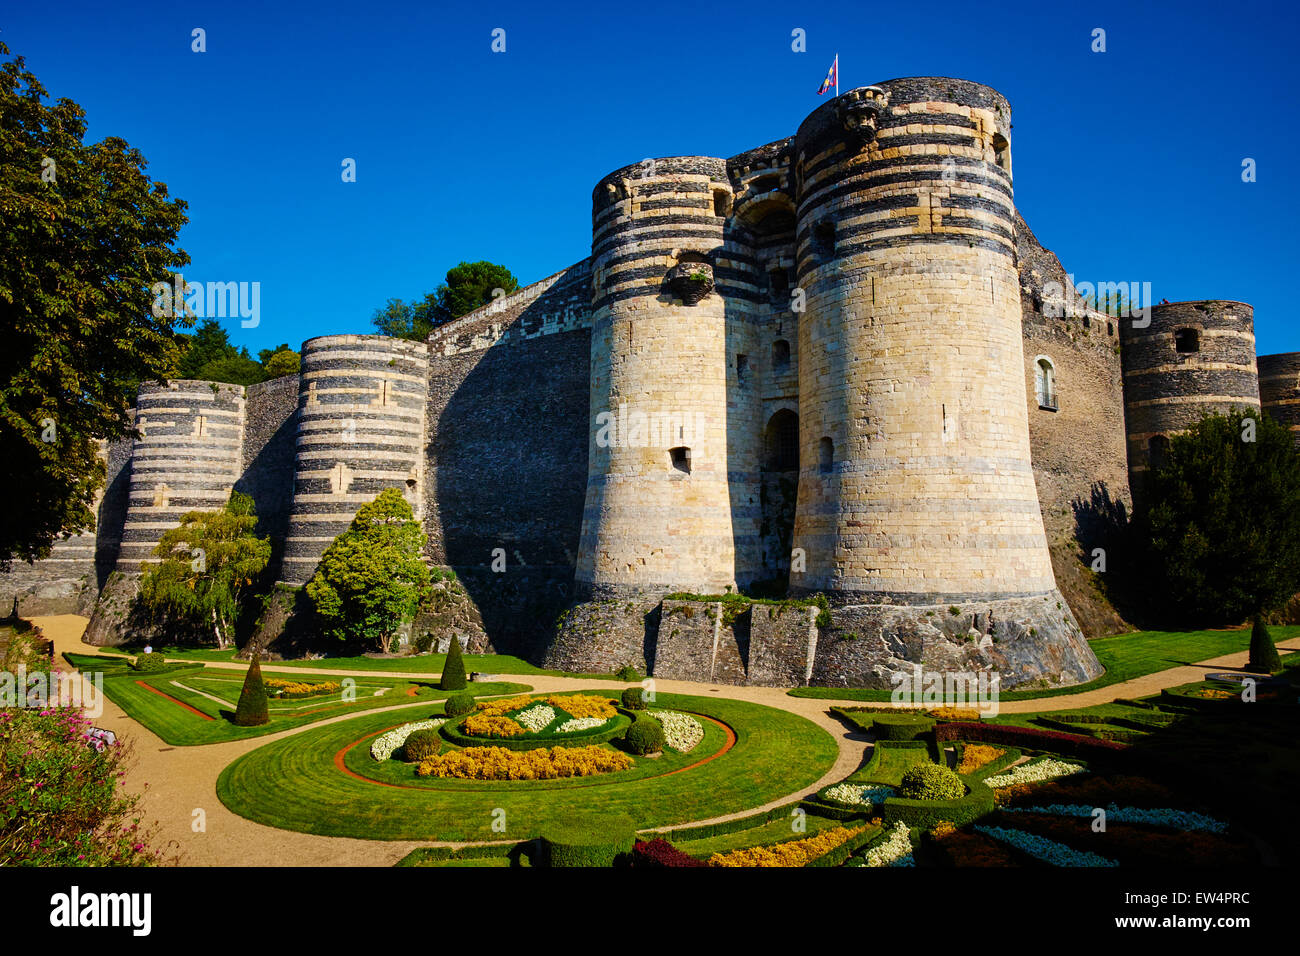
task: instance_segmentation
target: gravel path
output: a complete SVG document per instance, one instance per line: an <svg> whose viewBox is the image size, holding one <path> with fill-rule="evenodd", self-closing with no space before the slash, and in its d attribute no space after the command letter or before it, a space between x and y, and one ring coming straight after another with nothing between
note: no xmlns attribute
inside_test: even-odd
<svg viewBox="0 0 1300 956"><path fill-rule="evenodd" d="M157 821L159 843L169 843L167 855L179 854L184 865L391 866L416 847L434 845L426 841L370 841L299 833L267 827L230 813L218 800L214 786L221 771L241 755L278 739L355 716L343 715L279 733L246 740L200 746L172 747L129 717L111 701L105 699L103 716L95 722L132 744L135 760L126 777L127 788L143 794L142 807L146 820ZM840 750L834 767L814 785L762 806L700 822L717 822L755 813L812 793L858 769L867 750L867 739L828 714L830 705L856 702L789 697L782 688L744 687L664 680L655 683L664 692L705 696L712 694L757 703L805 716L832 734ZM1155 693L1163 688L1198 680L1210 671L1241 667L1248 656L1242 651L1190 666L1178 667L1090 692L1002 704L1002 712L1028 712L1069 709ZM97 654L100 649L80 642L88 619L74 614L33 618L55 645L56 666L67 668L63 653ZM504 679L529 684L538 692L615 689L621 685L608 681L540 675L502 675ZM429 679L428 673L385 672L366 676ZM358 676L360 672L322 667L312 673L337 676ZM263 671L301 673L299 668L286 668L263 663ZM233 662L205 662L209 667L243 669L244 665ZM428 706L427 701L381 708L385 711ZM1279 647L1300 648L1300 637L1279 643ZM196 831L200 810L206 827Z"/></svg>

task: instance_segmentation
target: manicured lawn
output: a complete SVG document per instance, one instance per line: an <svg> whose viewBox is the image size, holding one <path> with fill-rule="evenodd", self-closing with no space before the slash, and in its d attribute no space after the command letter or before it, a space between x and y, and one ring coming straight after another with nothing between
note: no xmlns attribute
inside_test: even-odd
<svg viewBox="0 0 1300 956"><path fill-rule="evenodd" d="M1208 630L1187 632L1159 631L1138 632L1097 639L1089 642L1106 673L1095 680L1070 687L1045 690L1001 691L999 699L1008 701L1045 698L1080 693L1105 687L1159 671L1249 649L1250 628L1231 630ZM893 691L826 687L798 687L787 692L793 697L888 702ZM1300 626L1270 627L1275 642L1300 635Z"/></svg>
<svg viewBox="0 0 1300 956"><path fill-rule="evenodd" d="M259 727L239 727L229 722L245 676L242 671L204 667L191 667L154 674L143 674L127 669L124 660L107 664L98 656L68 654L66 659L84 673L103 673L104 694L128 714L172 746L192 746L267 735L343 714L427 700L434 703L450 695L432 684L374 677L340 678L308 673L294 674L294 679L315 682L353 680L355 686L308 698L269 701L270 722ZM478 696L513 694L530 690L526 684L474 683L471 689ZM344 690L355 692L345 699Z"/></svg>
<svg viewBox="0 0 1300 956"><path fill-rule="evenodd" d="M838 750L832 736L804 717L742 701L660 693L658 706L710 715L736 730L736 746L710 761L680 773L643 776L639 765L671 769L669 754L654 760L639 757L634 771L567 781L441 782L445 789L387 787L348 775L334 765L336 754L356 741L395 724L394 714L367 714L270 743L238 759L222 772L216 788L221 801L235 813L274 827L326 835L398 840L478 841L533 838L558 816L628 814L639 828L668 826L753 809L814 783L832 767ZM400 720L416 720L433 715L414 708L401 713ZM505 831L493 831L494 810L504 811ZM414 782L414 769L406 766L407 782Z"/></svg>
<svg viewBox="0 0 1300 956"><path fill-rule="evenodd" d="M408 673L432 676L440 675L446 659L446 654L428 654L388 658L376 658L364 656L328 657L311 660L292 660L263 662L263 669L289 668L341 670L382 673ZM509 655L486 655L466 654L463 658L467 672L479 671L486 674L567 676L608 680L614 683L623 683L609 673L574 673L540 668L521 658ZM247 663L237 659L235 650L185 646L154 647L153 651L170 660ZM133 657L142 652L141 648L106 648L101 649L101 654Z"/></svg>

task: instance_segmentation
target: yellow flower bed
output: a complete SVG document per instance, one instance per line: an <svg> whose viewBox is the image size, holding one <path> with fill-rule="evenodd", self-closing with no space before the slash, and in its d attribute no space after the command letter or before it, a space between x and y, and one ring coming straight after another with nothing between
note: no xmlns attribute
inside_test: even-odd
<svg viewBox="0 0 1300 956"><path fill-rule="evenodd" d="M828 829L810 838L778 844L773 846L744 848L724 853L716 853L708 860L709 866L728 867L803 867L868 829L865 825L850 829L842 827Z"/></svg>
<svg viewBox="0 0 1300 956"><path fill-rule="evenodd" d="M929 715L937 719L951 721L976 722L980 720L981 715L979 710L970 708L946 707L940 707L929 710Z"/></svg>
<svg viewBox="0 0 1300 956"><path fill-rule="evenodd" d="M465 733L474 736L505 738L517 736L523 733L524 729L519 723L508 717L494 715L472 714L461 725Z"/></svg>
<svg viewBox="0 0 1300 956"><path fill-rule="evenodd" d="M476 711L483 716L502 716L511 711L521 709L534 702L535 699L525 696L481 702L476 704Z"/></svg>
<svg viewBox="0 0 1300 956"><path fill-rule="evenodd" d="M317 683L294 681L271 678L264 678L264 685L271 690L276 690L288 695L302 695L337 691L341 686L338 682L330 681Z"/></svg>
<svg viewBox="0 0 1300 956"><path fill-rule="evenodd" d="M607 699L589 695L578 695L564 696L556 695L545 698L546 703L563 710L576 719L591 718L609 718L615 716L616 712L611 702Z"/></svg>
<svg viewBox="0 0 1300 956"><path fill-rule="evenodd" d="M559 708L575 718L585 718L592 717L609 718L615 716L616 712L611 702L607 699L590 695L554 695L543 697L532 697L524 696L481 702L476 705L477 714L486 717L502 717L512 711L520 710L534 704L543 703ZM513 736L513 734L497 734L494 736ZM466 724L467 732L472 732Z"/></svg>
<svg viewBox="0 0 1300 956"><path fill-rule="evenodd" d="M970 744L963 749L962 757L956 768L958 774L968 774L973 772L1005 754L1005 750L987 745Z"/></svg>
<svg viewBox="0 0 1300 956"><path fill-rule="evenodd" d="M587 776L624 770L632 765L632 759L623 753L596 745L576 748L541 748L525 751L512 751L499 747L473 747L432 757L422 762L417 769L417 776L450 777L479 780L536 780Z"/></svg>

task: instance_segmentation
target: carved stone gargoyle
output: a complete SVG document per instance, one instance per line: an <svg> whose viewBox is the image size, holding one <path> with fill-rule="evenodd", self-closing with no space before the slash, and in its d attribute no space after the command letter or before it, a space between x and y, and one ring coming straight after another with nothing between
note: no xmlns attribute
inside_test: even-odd
<svg viewBox="0 0 1300 956"><path fill-rule="evenodd" d="M694 305L714 291L714 279L713 268L710 264L701 262L683 262L676 265L669 270L666 277L668 286L674 297L678 298L686 305Z"/></svg>
<svg viewBox="0 0 1300 956"><path fill-rule="evenodd" d="M878 87L865 87L848 91L834 101L837 116L850 141L860 149L875 138L880 114L888 107L889 94Z"/></svg>

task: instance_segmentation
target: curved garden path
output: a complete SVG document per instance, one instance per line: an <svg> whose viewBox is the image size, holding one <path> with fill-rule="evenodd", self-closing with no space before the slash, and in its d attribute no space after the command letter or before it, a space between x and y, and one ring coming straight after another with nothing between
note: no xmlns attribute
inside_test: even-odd
<svg viewBox="0 0 1300 956"><path fill-rule="evenodd" d="M127 774L127 788L143 793L142 808L146 821L157 821L158 844L169 844L165 855L179 854L184 865L360 865L391 866L416 847L435 845L427 841L372 841L307 834L273 828L247 820L227 810L217 798L215 786L221 771L238 757L276 740L355 716L343 715L278 733L244 740L198 746L173 747L133 720L107 698L95 725L111 730L134 747L134 761ZM775 807L812 793L859 768L867 748L867 741L828 713L830 705L856 702L790 697L782 688L742 687L660 679L656 686L668 693L724 696L777 708L808 718L834 736L840 752L834 766L816 784L759 807L710 820L730 819ZM1003 712L1027 712L1075 708L1158 692L1162 688L1202 679L1208 668L1238 668L1246 662L1245 651L1193 665L1177 667L1085 693L1002 703ZM63 653L98 654L100 649L80 641L88 619L73 614L32 618L54 645L56 665L67 668ZM539 692L612 688L612 681L542 675L507 675ZM428 680L432 675L426 673L383 672L382 677ZM311 672L336 676L357 676L357 671L322 667ZM300 668L283 668L267 662L263 671L302 673ZM237 662L204 662L215 668L244 669ZM383 711L429 706L427 700L387 708ZM1300 638L1279 642L1279 648L1300 649ZM205 829L195 832L195 811L203 811Z"/></svg>

